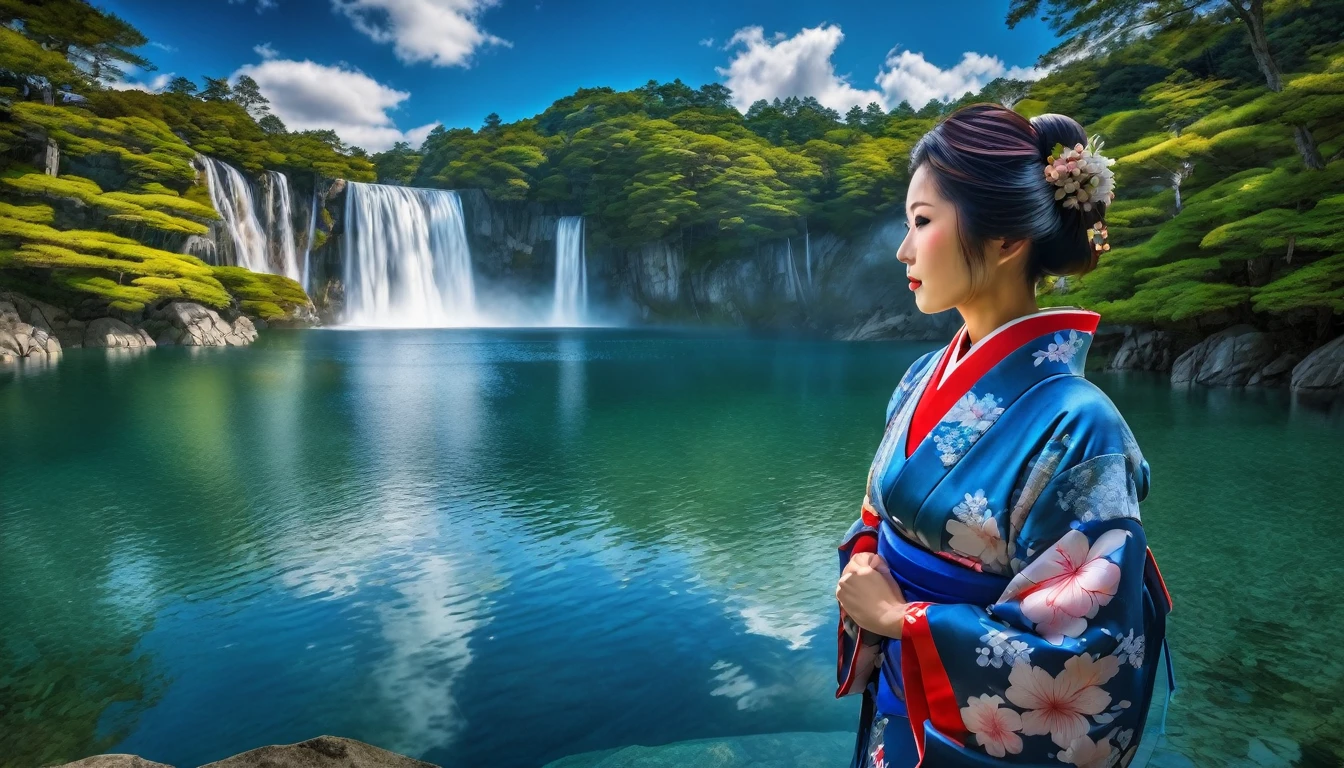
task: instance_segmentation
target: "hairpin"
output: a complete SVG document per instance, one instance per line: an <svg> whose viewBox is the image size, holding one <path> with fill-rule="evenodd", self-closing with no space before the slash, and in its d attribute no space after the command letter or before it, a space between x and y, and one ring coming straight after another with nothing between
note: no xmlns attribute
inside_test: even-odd
<svg viewBox="0 0 1344 768"><path fill-rule="evenodd" d="M1053 153L1047 158L1044 173L1047 180L1056 187L1054 199L1061 202L1065 208L1080 208L1085 211L1091 211L1093 203L1109 204L1114 198L1114 175L1109 167L1116 161L1100 154L1103 143L1098 136L1093 136L1085 147L1081 142L1070 149L1056 143Z"/></svg>

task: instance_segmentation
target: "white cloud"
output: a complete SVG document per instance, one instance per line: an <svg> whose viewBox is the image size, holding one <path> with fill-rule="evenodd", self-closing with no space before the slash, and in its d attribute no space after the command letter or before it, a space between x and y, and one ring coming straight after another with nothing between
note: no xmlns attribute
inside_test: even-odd
<svg viewBox="0 0 1344 768"><path fill-rule="evenodd" d="M240 67L230 80L246 74L256 81L261 92L270 102L271 111L292 131L332 129L347 143L375 152L390 148L396 141L407 141L417 147L438 123L432 123L405 131L400 130L389 113L410 97L410 93L386 86L357 70L339 66L325 66L306 60L267 59L261 63Z"/></svg>
<svg viewBox="0 0 1344 768"><path fill-rule="evenodd" d="M278 58L279 54L268 41L254 46L253 51L264 60L268 60Z"/></svg>
<svg viewBox="0 0 1344 768"><path fill-rule="evenodd" d="M257 11L259 14L277 7L277 0L256 0ZM251 0L228 0L228 4L236 4L245 5Z"/></svg>
<svg viewBox="0 0 1344 768"><path fill-rule="evenodd" d="M933 99L946 101L958 99L967 92L977 92L991 81L1000 77L1023 80L1036 80L1047 75L1047 70L1035 67L1007 67L999 57L965 51L961 62L945 70L927 61L921 53L894 50L889 53L884 67L876 79L890 107L906 101L917 110Z"/></svg>
<svg viewBox="0 0 1344 768"><path fill-rule="evenodd" d="M727 68L716 68L734 94L734 105L744 112L755 100L813 96L824 105L843 113L855 105L863 107L875 101L887 111L906 100L917 110L933 99L944 101L958 99L968 91L976 92L998 77L1033 81L1045 76L1049 70L1035 67L1009 67L998 57L967 51L956 65L945 70L927 61L922 53L891 50L874 80L879 90L855 89L847 76L837 75L831 57L844 37L840 26L825 25L803 30L791 38L780 32L767 40L760 26L739 28L725 48L740 46ZM702 45L712 45L712 38L700 41Z"/></svg>
<svg viewBox="0 0 1344 768"><path fill-rule="evenodd" d="M699 41L699 45L706 47L713 47L715 42L715 37L709 37Z"/></svg>
<svg viewBox="0 0 1344 768"><path fill-rule="evenodd" d="M393 43L396 57L404 63L430 62L434 66L469 66L471 57L478 48L489 45L513 46L510 42L494 36L480 27L478 20L484 10L496 4L499 0L331 0L333 8L350 18L355 28L379 43Z"/></svg>
<svg viewBox="0 0 1344 768"><path fill-rule="evenodd" d="M853 87L846 76L836 75L831 57L844 36L838 25L827 25L803 30L793 37L786 37L781 33L767 41L760 26L738 29L726 46L742 45L727 68L716 68L720 75L727 78L726 85L733 91L735 106L744 111L756 100L780 98L813 96L822 104L843 113L854 105L864 106L873 101L882 102L883 95L875 90L861 90Z"/></svg>
<svg viewBox="0 0 1344 768"><path fill-rule="evenodd" d="M175 52L179 49L170 45L160 42L155 41L148 44L151 46L170 53Z"/></svg>
<svg viewBox="0 0 1344 768"><path fill-rule="evenodd" d="M169 72L157 75L147 82L138 82L124 79L107 83L108 87L117 90L138 90L151 93L157 93L163 90L174 77L174 73ZM130 66L127 70L127 76L132 76L139 70Z"/></svg>

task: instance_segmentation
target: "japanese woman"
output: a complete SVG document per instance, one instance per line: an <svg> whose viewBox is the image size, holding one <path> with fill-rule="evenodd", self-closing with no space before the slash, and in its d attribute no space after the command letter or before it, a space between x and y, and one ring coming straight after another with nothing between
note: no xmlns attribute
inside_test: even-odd
<svg viewBox="0 0 1344 768"><path fill-rule="evenodd" d="M998 105L976 104L949 115L916 144L905 206L909 231L898 252L920 312L956 309L965 323L946 346L921 357L904 373L886 409L885 432L871 466L861 512L840 544L838 696L863 695L853 768L887 768L1016 765L1126 766L1136 754L1154 690L1170 601L1149 549L1138 507L1149 491L1149 465L1113 401L1082 375L1099 315L1076 308L1038 309L1036 288L1043 276L1085 274L1106 251L1105 211L1114 194L1111 163L1073 118L1049 113L1029 120Z"/></svg>

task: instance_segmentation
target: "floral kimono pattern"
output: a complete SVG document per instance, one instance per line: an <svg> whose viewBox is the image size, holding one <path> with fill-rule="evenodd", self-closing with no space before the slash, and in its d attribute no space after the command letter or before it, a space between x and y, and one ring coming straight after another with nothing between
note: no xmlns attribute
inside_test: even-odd
<svg viewBox="0 0 1344 768"><path fill-rule="evenodd" d="M1075 310L1025 324L1005 352L979 371L973 385L907 456L904 450L912 411L947 350L931 352L911 365L888 405L886 433L873 463L862 513L840 544L841 568L857 550L882 553L910 601L900 641L875 637L840 618L837 697L862 692L866 703L854 765L877 765L873 755L881 750L883 768L1012 764L1098 766L1127 765L1136 753L1154 686L1169 600L1146 542L1138 506L1149 490L1149 469L1131 432L1109 398L1081 375L1097 315ZM917 753L901 757L874 724L911 730ZM922 599L925 587L939 599ZM1046 322L1059 326L1038 334Z"/></svg>

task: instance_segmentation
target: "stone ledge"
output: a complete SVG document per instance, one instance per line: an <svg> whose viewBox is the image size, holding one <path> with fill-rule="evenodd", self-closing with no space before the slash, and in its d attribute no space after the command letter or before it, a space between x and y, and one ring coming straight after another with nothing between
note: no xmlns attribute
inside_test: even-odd
<svg viewBox="0 0 1344 768"><path fill-rule="evenodd" d="M351 739L324 735L294 744L265 746L208 764L200 768L440 768L433 764L417 760ZM59 766L59 768L174 768L167 765L124 754L110 754L89 757Z"/></svg>

